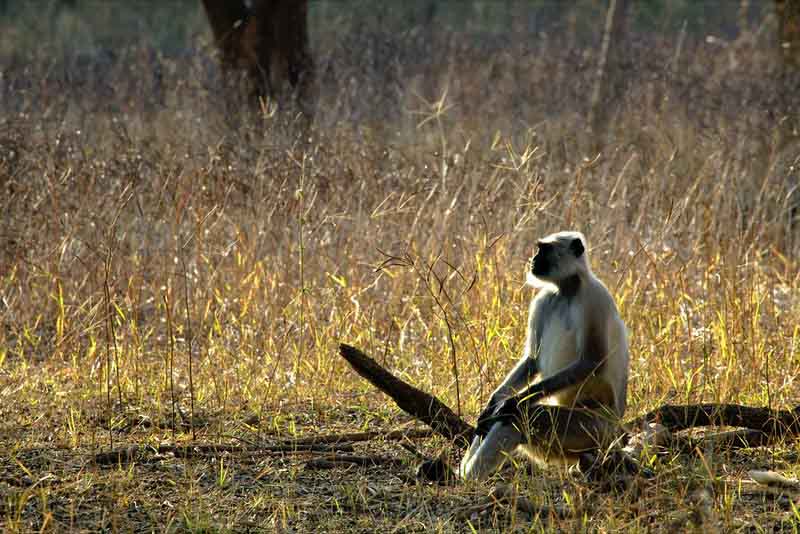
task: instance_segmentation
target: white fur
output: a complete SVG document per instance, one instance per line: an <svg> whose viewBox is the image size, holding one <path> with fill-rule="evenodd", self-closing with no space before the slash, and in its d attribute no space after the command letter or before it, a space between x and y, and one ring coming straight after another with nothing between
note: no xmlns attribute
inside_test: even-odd
<svg viewBox="0 0 800 534"><path fill-rule="evenodd" d="M589 266L586 240L582 234L575 232L558 232L538 241L556 245L552 252L555 256L555 269L542 276L535 276L528 268L527 283L541 289L531 303L525 352L517 367L522 368L527 358L537 358L539 374L534 383L555 375L575 362L584 347L586 321L589 316L596 322L599 313L607 350L605 363L599 373L582 382L541 400L540 403L572 407L584 400L601 400L620 419L626 408L629 361L627 333L611 295L601 281L595 277ZM528 445L518 430L510 425L496 424L483 439L475 437L461 464L459 474L466 479L481 479L496 469L508 452L521 449L534 459L538 459L536 444ZM547 306L548 299L565 297L556 296L558 283L576 274L581 278L578 297L568 299L569 308L553 313ZM493 396L505 398L518 392L522 374L512 371ZM576 238L581 240L585 252L576 259L569 246ZM548 313L542 339L536 340L536 321Z"/></svg>

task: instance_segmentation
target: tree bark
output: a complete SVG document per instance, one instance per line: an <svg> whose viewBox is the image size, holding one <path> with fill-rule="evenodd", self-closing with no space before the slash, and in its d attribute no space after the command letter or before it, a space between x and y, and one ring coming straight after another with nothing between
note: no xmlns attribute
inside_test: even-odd
<svg viewBox="0 0 800 534"><path fill-rule="evenodd" d="M464 448L468 446L474 432L474 428L464 421L447 406L434 396L424 392L400 379L390 373L371 358L356 348L342 343L339 348L340 355L353 367L356 372L392 398L397 405L406 412L423 422L437 433L452 441L460 448Z"/></svg>
<svg viewBox="0 0 800 534"><path fill-rule="evenodd" d="M775 8L779 26L778 33L779 44L785 67L796 68L800 65L800 0L775 0Z"/></svg>
<svg viewBox="0 0 800 534"><path fill-rule="evenodd" d="M306 0L260 0L254 4L254 46L260 64L265 66L273 90L281 90L280 85L288 81L292 87L300 88L310 73L311 61L307 23L308 4Z"/></svg>
<svg viewBox="0 0 800 534"><path fill-rule="evenodd" d="M215 41L221 53L222 63L226 70L244 70L253 85L255 96L261 97L268 96L278 98L289 92L295 92L302 107L309 104L313 68L311 58L307 22L308 0L254 0L250 9L240 0L203 0L203 5L211 26Z"/></svg>
<svg viewBox="0 0 800 534"><path fill-rule="evenodd" d="M800 434L800 407L790 410L778 410L734 404L718 404L710 403L691 405L664 405L630 422L629 426L638 427L647 422L658 422L673 432L701 426L725 426L745 428L758 431L775 438Z"/></svg>
<svg viewBox="0 0 800 534"><path fill-rule="evenodd" d="M240 62L243 56L242 43L242 36L245 25L248 21L250 14L246 6L242 0L203 0L202 2L211 27L215 42L221 53L222 62L225 67L240 67L244 65Z"/></svg>
<svg viewBox="0 0 800 534"><path fill-rule="evenodd" d="M610 105L619 97L620 89L620 79L621 47L627 33L628 0L609 0L600 52L598 60L594 86L591 98L588 123L597 145L603 144L599 139L605 135Z"/></svg>

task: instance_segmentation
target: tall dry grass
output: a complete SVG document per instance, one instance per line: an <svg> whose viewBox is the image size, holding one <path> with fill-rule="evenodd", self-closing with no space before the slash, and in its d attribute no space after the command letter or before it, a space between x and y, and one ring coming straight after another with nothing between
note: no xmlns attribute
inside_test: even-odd
<svg viewBox="0 0 800 534"><path fill-rule="evenodd" d="M206 441L343 428L392 428L407 419L349 370L335 353L340 340L362 347L406 380L439 396L470 419L521 350L529 289L523 286L525 265L536 237L568 227L587 233L593 267L614 293L630 331L632 356L629 415L668 402L720 401L786 407L797 405L800 340L797 261L800 192L797 75L780 71L763 37L732 42L688 36L679 51L674 37L633 35L626 45L624 95L612 105L612 122L597 154L585 128L596 51L568 34L532 36L519 30L500 37L417 28L396 36L374 30L317 39L318 105L313 126L306 130L288 113L253 113L236 87L222 82L207 51L167 57L144 44L114 51L9 59L0 82L0 409L2 443L14 459L32 449L94 450L115 443L173 440L172 404ZM160 525L158 520L108 514L81 520L67 487L42 496L33 489L7 492L4 525L10 529L87 525L126 530L131 524ZM183 529L238 523L241 504L220 513L213 506L238 500L223 491L208 502L190 490L176 493L177 511L163 512ZM655 517L664 519L700 479L716 481L732 468L708 457L684 485L664 482L677 500L654 498ZM130 477L103 485L88 514L138 494ZM600 529L649 524L648 512L613 508L599 514ZM308 518L303 504L275 498L263 512L283 526ZM724 491L712 507L719 525L751 524ZM431 511L426 523L443 530L458 528ZM189 425L179 425L174 440L190 437ZM79 486L85 473L58 476ZM2 463L9 474L29 461ZM26 474L33 485L48 468Z"/></svg>

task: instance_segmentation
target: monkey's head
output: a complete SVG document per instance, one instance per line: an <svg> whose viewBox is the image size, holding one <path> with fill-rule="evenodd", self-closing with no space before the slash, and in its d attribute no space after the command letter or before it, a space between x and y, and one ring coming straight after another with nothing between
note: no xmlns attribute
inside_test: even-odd
<svg viewBox="0 0 800 534"><path fill-rule="evenodd" d="M528 283L538 287L543 282L557 285L562 281L577 274L590 272L587 258L585 237L580 232L564 231L553 234L541 239L537 243L537 252L532 258L527 278Z"/></svg>

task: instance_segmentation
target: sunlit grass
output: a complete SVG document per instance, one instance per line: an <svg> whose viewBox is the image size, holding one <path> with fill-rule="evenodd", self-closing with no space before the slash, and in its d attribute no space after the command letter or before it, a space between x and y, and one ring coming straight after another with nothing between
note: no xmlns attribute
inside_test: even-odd
<svg viewBox="0 0 800 534"><path fill-rule="evenodd" d="M222 455L188 459L148 453L127 465L101 467L90 462L95 452L114 446L191 441L244 444L341 431L394 429L410 420L347 367L335 350L342 340L362 348L398 376L439 397L471 421L521 351L531 290L524 285L524 268L537 237L559 229L577 229L588 235L593 268L615 296L630 332L632 358L628 413L631 418L664 403L733 402L787 409L800 399L800 307L798 300L797 141L765 119L761 88L731 70L733 88L751 91L752 105L739 116L717 109L714 97L734 99L717 86L709 100L687 103L667 80L657 87L671 98L653 99L649 56L632 56L644 74L634 76L600 153L591 153L580 122L587 70L571 71L576 57L553 41L512 61L492 49L465 44L429 36L439 47L411 72L378 71L359 79L359 54L335 56L337 74L323 74L315 126L303 132L282 113L255 117L233 90L212 84L205 57L158 61L164 79L153 79L153 59L128 52L98 80L73 85L51 74L44 60L7 74L16 83L39 80L30 97L2 100L0 171L2 212L0 258L0 524L9 531L136 528L190 532L286 529L463 531L469 529L570 530L682 530L692 525L726 529L797 524L794 500L757 491L743 473L754 467L796 472L794 444L732 454L711 450L643 459L658 475L620 494L599 492L558 469L528 474L523 462L509 480L538 505L567 512L531 520L509 506L461 519L457 513L487 493L482 487L434 488L412 482L409 469L304 470L305 455ZM692 69L725 68L729 63L697 44ZM375 440L356 451L407 457L396 444ZM520 87L541 87L543 78L575 96L533 95ZM436 438L415 444L431 456L451 448ZM743 60L757 72L761 55Z"/></svg>

